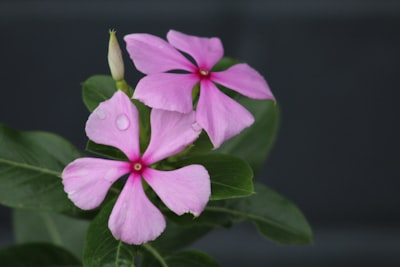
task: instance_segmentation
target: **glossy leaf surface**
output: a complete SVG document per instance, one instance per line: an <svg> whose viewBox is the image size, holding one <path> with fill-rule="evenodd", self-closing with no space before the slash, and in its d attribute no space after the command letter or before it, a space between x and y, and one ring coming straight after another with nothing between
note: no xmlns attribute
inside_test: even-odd
<svg viewBox="0 0 400 267"><path fill-rule="evenodd" d="M35 209L51 211L64 212L76 210L73 205L68 199L61 182L61 172L66 165L81 155L72 145L62 138L54 134L43 132L20 132L0 124L0 204L16 208Z"/></svg>
<svg viewBox="0 0 400 267"><path fill-rule="evenodd" d="M199 164L204 166L209 173L211 180L211 200L216 200L248 196L254 193L253 186L253 172L249 165L244 161L238 158L229 155L215 154L208 154L206 155L192 157L178 162L178 164L183 166L191 164Z"/></svg>
<svg viewBox="0 0 400 267"><path fill-rule="evenodd" d="M264 236L279 243L290 244L303 244L312 243L313 237L311 227L302 213L294 204L284 197L276 192L265 186L260 184L256 184L255 189L256 193L250 197L246 198L227 200L223 202L214 202L206 208L206 213L224 213L231 216L231 221L235 223L247 220L255 224L260 233Z"/></svg>

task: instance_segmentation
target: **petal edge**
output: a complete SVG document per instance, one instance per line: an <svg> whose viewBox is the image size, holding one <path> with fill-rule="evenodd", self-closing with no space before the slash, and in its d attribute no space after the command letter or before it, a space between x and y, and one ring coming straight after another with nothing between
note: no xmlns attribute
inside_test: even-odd
<svg viewBox="0 0 400 267"><path fill-rule="evenodd" d="M79 158L67 165L63 171L62 176L62 182L64 186L64 189L73 203L81 209L88 210L98 207L104 199L109 189L116 180L129 172L129 163L117 161L94 158Z"/></svg>
<svg viewBox="0 0 400 267"><path fill-rule="evenodd" d="M256 70L252 68L247 64L241 63L233 66L224 71L220 72L212 72L213 81L220 84L241 94L254 99L275 99L268 85L263 76L259 74Z"/></svg>
<svg viewBox="0 0 400 267"><path fill-rule="evenodd" d="M126 43L126 48L136 68L141 72L145 74L159 73L172 70L180 70L193 71L194 65L166 41L154 35L137 33L135 34L130 34L125 36L124 39Z"/></svg>
<svg viewBox="0 0 400 267"><path fill-rule="evenodd" d="M207 133L215 148L217 148L225 141L241 132L245 128L250 126L254 121L253 115L246 109L238 103L224 94L210 81L203 81L201 85L199 101L197 106L196 117L198 123Z"/></svg>
<svg viewBox="0 0 400 267"><path fill-rule="evenodd" d="M151 139L149 145L143 155L142 160L148 164L152 164L183 151L186 147L197 139L201 132L201 128L198 128L195 118L195 111L185 114L171 111L167 111L156 109L151 110Z"/></svg>
<svg viewBox="0 0 400 267"><path fill-rule="evenodd" d="M192 109L192 89L198 81L193 74L158 73L154 74L151 74L142 78L138 83L134 92L133 98L136 99L153 108L171 111L176 111L182 113L189 113Z"/></svg>
<svg viewBox="0 0 400 267"><path fill-rule="evenodd" d="M99 105L90 115L85 128L87 136L93 141L97 143L118 148L130 159L135 159L140 156L139 133L139 117L137 108L126 94L119 90L111 97L111 98L99 104Z"/></svg>
<svg viewBox="0 0 400 267"><path fill-rule="evenodd" d="M216 37L209 38L203 37L199 37L185 34L174 30L170 30L167 34L167 39L170 44L176 48L192 56L198 65L199 68L204 68L209 70L222 58L224 51L222 43L220 39Z"/></svg>
<svg viewBox="0 0 400 267"><path fill-rule="evenodd" d="M152 169L148 169L143 174L144 178L168 208L179 215L189 212L198 217L204 209L211 195L211 187L209 174L206 169L200 165L190 165L179 169L170 171L161 171Z"/></svg>
<svg viewBox="0 0 400 267"><path fill-rule="evenodd" d="M165 219L159 210L153 205L144 192L142 185L141 178L135 175L131 175L128 179L111 213L108 224L110 230L115 238L129 244L139 245L155 239L163 232L166 226L166 222Z"/></svg>

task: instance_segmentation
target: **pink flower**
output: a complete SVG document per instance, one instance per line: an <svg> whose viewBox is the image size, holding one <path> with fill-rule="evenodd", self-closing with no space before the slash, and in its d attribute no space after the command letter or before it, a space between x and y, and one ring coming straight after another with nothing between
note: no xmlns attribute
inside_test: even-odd
<svg viewBox="0 0 400 267"><path fill-rule="evenodd" d="M196 128L194 112L184 114L153 109L151 113L151 140L145 152L141 156L139 140L139 124L138 111L125 94L119 91L114 94L112 98L100 104L89 117L86 126L87 136L94 142L118 148L127 156L129 162L92 158L80 158L67 165L62 174L64 189L74 204L84 210L96 208L101 204L113 183L122 176L129 174L127 181L112 211L108 225L114 237L130 244L141 244L157 238L165 229L166 221L162 214L147 197L142 185L143 180L151 187L166 206L178 215L189 212L197 216L202 212L206 205L210 196L210 178L206 169L200 165L190 165L176 170L162 171L150 168L152 164L180 152L198 137L200 131Z"/></svg>
<svg viewBox="0 0 400 267"><path fill-rule="evenodd" d="M246 64L237 64L224 71L218 72L212 72L212 67L223 57L223 47L219 38L205 38L188 35L172 30L167 33L167 42L160 38L149 34L132 34L125 36L128 51L137 69L147 75L139 81L132 98L138 99L150 107L184 113L189 113L193 110L192 97L192 90L195 85L200 82L200 94L197 106L196 119L199 125L206 131L215 147L219 147L224 141L236 135L255 121L252 114L235 101L227 96L218 89L214 83L222 85L250 98L259 99L274 99L272 94L264 78L255 70ZM177 49L191 56L197 65L194 64L183 55ZM186 73L166 73L173 70L180 70Z"/></svg>

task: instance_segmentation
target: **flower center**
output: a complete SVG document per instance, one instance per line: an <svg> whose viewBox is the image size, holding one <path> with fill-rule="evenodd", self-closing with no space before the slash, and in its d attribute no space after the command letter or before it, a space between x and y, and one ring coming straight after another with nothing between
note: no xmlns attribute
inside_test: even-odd
<svg viewBox="0 0 400 267"><path fill-rule="evenodd" d="M140 163L137 163L133 164L133 169L136 171L140 171L142 169L142 165Z"/></svg>
<svg viewBox="0 0 400 267"><path fill-rule="evenodd" d="M198 75L199 75L201 79L208 78L209 78L210 74L210 73L207 69L201 68L199 68L198 71Z"/></svg>
<svg viewBox="0 0 400 267"><path fill-rule="evenodd" d="M138 161L133 161L135 162L131 162L131 172L134 173L141 174L145 166L144 166L142 162Z"/></svg>

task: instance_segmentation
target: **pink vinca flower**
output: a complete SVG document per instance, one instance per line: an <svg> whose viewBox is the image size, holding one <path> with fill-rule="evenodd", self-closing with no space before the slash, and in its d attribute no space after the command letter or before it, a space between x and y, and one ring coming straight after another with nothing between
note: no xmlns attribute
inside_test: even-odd
<svg viewBox="0 0 400 267"><path fill-rule="evenodd" d="M141 244L156 238L162 233L166 225L166 221L162 214L147 197L142 186L142 178L149 185L168 208L179 215L189 212L197 216L202 212L206 205L210 196L210 178L206 169L200 165L190 165L176 170L164 171L152 169L151 165L181 151L198 137L200 131L194 126L195 120L194 113L183 114L174 112L153 109L151 113L151 140L145 152L141 156L139 140L139 124L138 111L125 94L119 91L114 94L112 98L100 104L89 117L86 126L87 137L97 143L115 147L122 151L128 158L130 162L93 158L80 158L67 165L62 174L64 189L74 204L82 209L87 210L98 207L104 199L112 184L120 177L129 174L128 178L110 216L108 225L114 237L130 244Z"/></svg>
<svg viewBox="0 0 400 267"><path fill-rule="evenodd" d="M192 90L195 85L200 82L200 94L197 106L196 119L199 125L206 131L215 147L219 147L224 141L236 135L254 122L253 115L238 103L224 94L216 87L215 82L250 98L259 99L274 99L272 94L264 78L255 70L246 64L237 64L222 72L211 72L212 67L223 57L223 47L219 38L205 38L188 35L172 30L167 33L167 42L156 36L148 34L132 34L125 36L128 51L137 69L147 75L139 81L134 93L133 98L137 99L149 106L155 108L186 113L191 112L193 108L192 99ZM186 53L192 57L196 64L194 64L182 54L178 50ZM183 73L167 73L173 70L185 71Z"/></svg>

